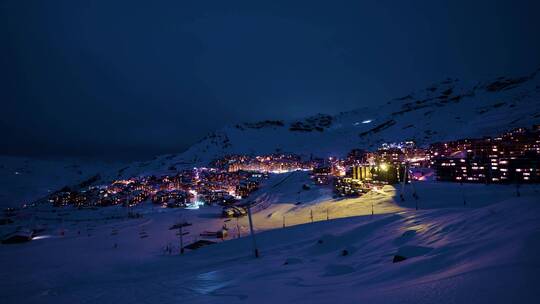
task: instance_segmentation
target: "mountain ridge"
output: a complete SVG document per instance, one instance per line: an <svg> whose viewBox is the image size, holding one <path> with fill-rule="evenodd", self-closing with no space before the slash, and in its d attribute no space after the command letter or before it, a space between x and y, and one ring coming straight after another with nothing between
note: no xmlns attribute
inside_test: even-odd
<svg viewBox="0 0 540 304"><path fill-rule="evenodd" d="M207 135L182 153L157 156L152 161L135 163L118 175L124 177L143 174L165 172L172 167L179 169L192 166L206 166L213 160L229 154L247 154L252 155L284 152L316 157L343 156L353 148L375 149L383 142L414 140L419 145L424 146L437 141L454 140L461 138L491 136L518 127L526 127L540 123L540 68L527 75L511 77L503 76L470 84L455 78L449 78L431 84L424 88L393 99L379 106L365 107L332 115L319 113L302 119L284 120L266 120L240 123L222 128Z"/></svg>

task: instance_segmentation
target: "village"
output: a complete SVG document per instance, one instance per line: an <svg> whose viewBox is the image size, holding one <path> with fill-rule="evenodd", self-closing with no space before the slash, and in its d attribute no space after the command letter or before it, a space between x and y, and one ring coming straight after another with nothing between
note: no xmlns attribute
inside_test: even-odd
<svg viewBox="0 0 540 304"><path fill-rule="evenodd" d="M333 188L336 197L363 195L373 189L388 184L409 183L427 180L454 182L519 184L540 182L540 125L535 125L531 129L519 128L495 137L488 137L477 139L465 139L431 144L427 147L419 147L412 141L382 144L376 151L351 150L345 158L330 157L326 158L303 157L299 155L282 153L255 156L245 155L230 155L213 161L208 168L194 168L169 175L139 177L117 180L105 185L86 185L76 188L66 187L50 195L45 201L57 207L70 206L81 208L92 208L118 205L130 207L146 202L165 208L197 208L203 205L223 205L223 217L236 217L246 215L246 207L253 203L248 198L270 174L279 174L297 171L308 171L313 183L301 185L305 188L325 186Z"/></svg>

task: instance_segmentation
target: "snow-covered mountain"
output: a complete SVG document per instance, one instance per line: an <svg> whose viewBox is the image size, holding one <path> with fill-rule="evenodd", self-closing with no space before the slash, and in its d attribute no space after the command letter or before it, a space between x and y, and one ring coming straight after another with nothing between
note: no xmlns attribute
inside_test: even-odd
<svg viewBox="0 0 540 304"><path fill-rule="evenodd" d="M0 156L0 208L13 207L19 207L42 197L65 186L80 183L100 174L100 172L106 172L119 166L115 163L74 159L54 160L44 160L32 158L11 157L7 156Z"/></svg>
<svg viewBox="0 0 540 304"><path fill-rule="evenodd" d="M353 148L374 149L382 142L412 140L422 145L438 141L498 134L515 127L526 127L540 123L540 68L531 74L519 77L502 77L473 84L454 79L448 79L431 85L426 88L389 101L383 105L358 109L331 116L322 114L294 121L269 120L252 123L241 123L223 128L205 137L183 153L158 156L151 160L127 164L93 163L72 160L64 161L44 161L4 157L0 158L0 179L1 183L0 206L19 206L24 202L32 201L64 186L77 184L99 173L103 182L140 175L173 173L182 168L207 165L213 160L228 154L266 154L280 151L318 157L343 156Z"/></svg>
<svg viewBox="0 0 540 304"><path fill-rule="evenodd" d="M332 199L331 187L301 187L311 180L305 171L285 175L272 175L253 196L265 200L270 204L252 215L260 259L252 258L254 241L248 237L249 225L246 216L233 221L220 217L222 209L215 205L193 210L178 208L157 208L150 204L140 204L129 211L119 205L96 210L67 207L60 212L48 206L30 208L0 227L0 235L5 235L20 226L43 228L30 243L1 246L0 285L5 303L85 303L133 302L246 303L292 302L297 303L359 302L374 303L536 303L539 297L538 282L540 243L540 185L523 185L519 188L507 185L464 184L425 181L398 187L387 185L357 198ZM84 181L100 172L102 180L143 174L168 173L184 167L205 165L214 158L233 153L268 153L279 151L318 156L343 155L353 148L375 149L382 141L416 140L420 144L452 139L497 134L508 129L540 123L540 77L538 71L525 77L503 78L471 85L455 80L446 80L377 107L345 112L334 116L319 115L298 121L267 121L230 126L208 136L182 154L159 156L150 161L126 165L85 163L73 161L42 161L0 157L0 194L27 200L26 195L39 197L49 190ZM179 234L170 228L180 220L189 222L182 240L187 244L200 240L201 234L228 227L230 234L227 241L179 255ZM131 210L144 216L128 218ZM402 190L405 200L396 199Z"/></svg>
<svg viewBox="0 0 540 304"><path fill-rule="evenodd" d="M252 123L243 123L226 127L207 136L181 154L160 156L149 162L141 162L128 166L116 174L122 176L129 176L153 172L163 172L188 166L202 166L223 155L240 153L245 154L265 154L279 151L320 157L344 155L353 148L374 149L382 142L412 140L422 145L444 140L494 135L516 127L529 127L540 122L540 69L528 75L517 77L502 77L473 84L454 79L449 79L433 84L422 90L410 93L379 106L362 108L338 114L333 116L321 114L295 121L269 120Z"/></svg>

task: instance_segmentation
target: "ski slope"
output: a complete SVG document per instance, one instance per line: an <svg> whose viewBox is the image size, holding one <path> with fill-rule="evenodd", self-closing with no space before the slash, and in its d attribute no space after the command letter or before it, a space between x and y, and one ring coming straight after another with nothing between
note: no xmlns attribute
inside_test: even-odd
<svg viewBox="0 0 540 304"><path fill-rule="evenodd" d="M218 229L224 224L234 227L234 221L225 222L218 217L219 209L210 207L196 210L170 210L147 207L138 210L146 215L139 219L110 219L111 214L121 215L124 210L113 207L96 210L67 211L63 221L45 220L46 209L33 222L48 222L47 236L22 245L0 245L0 287L5 303L98 303L131 302L144 303L167 302L200 303L329 303L367 302L372 303L535 303L540 294L537 288L540 263L536 260L540 250L540 186L523 186L518 197L513 186L488 185L465 185L430 182L416 183L420 209L416 211L411 187L407 186L404 203L396 199L398 190L390 186L357 199L314 201L307 199L298 205L287 203L291 197L297 198L299 194L291 190L297 181L288 185L284 182L275 192L285 203L276 202L254 215L257 243L262 258L254 259L252 252L252 240L248 237L236 239L232 228L229 240L180 255L169 255L162 249L169 243L178 244L178 237L168 228L182 217L195 225L186 228L188 241L200 231ZM331 208L329 221L323 215L310 221L309 210ZM283 228L281 218L267 215L282 211L292 223ZM395 254L406 256L406 261L391 263ZM62 228L66 231L62 237L57 231ZM370 215L372 203L376 214ZM463 205L463 194L468 204Z"/></svg>

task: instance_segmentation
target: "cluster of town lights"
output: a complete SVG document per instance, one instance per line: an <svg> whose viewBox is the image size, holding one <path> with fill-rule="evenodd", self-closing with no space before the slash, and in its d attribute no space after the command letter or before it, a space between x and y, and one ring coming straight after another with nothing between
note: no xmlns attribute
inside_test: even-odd
<svg viewBox="0 0 540 304"><path fill-rule="evenodd" d="M435 174L437 180L445 181L492 182L503 183L540 182L540 174L538 164L540 160L540 125L530 130L520 128L493 138L469 139L431 144L428 148L417 147L413 141L383 143L377 151L370 152L358 149L352 150L346 158L329 157L317 158L312 155L308 158L301 155L282 153L255 156L251 155L228 155L214 161L207 167L178 170L172 166L170 175L141 177L115 181L108 185L76 187L54 192L47 198L49 202L57 206L74 205L78 207L121 205L130 207L148 200L166 207L185 207L189 209L196 209L205 204L211 205L218 204L226 207L242 205L241 201L258 189L261 181L271 173L277 174L298 171L310 171L313 182L319 185L333 183L335 192L341 195L359 194L366 193L372 186L423 178Z"/></svg>

